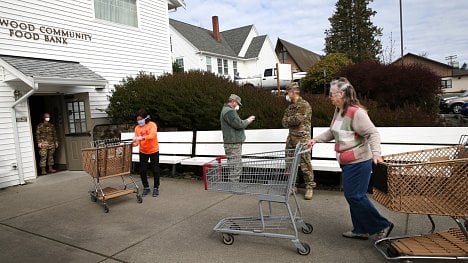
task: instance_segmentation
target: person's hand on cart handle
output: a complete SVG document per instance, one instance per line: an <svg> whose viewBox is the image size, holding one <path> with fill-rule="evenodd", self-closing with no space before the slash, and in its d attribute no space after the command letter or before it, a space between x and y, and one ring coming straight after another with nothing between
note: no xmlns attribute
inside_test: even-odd
<svg viewBox="0 0 468 263"><path fill-rule="evenodd" d="M374 154L373 156L373 160L374 164L383 163L384 161L382 157L383 156L381 156L378 154Z"/></svg>
<svg viewBox="0 0 468 263"><path fill-rule="evenodd" d="M315 139L310 139L309 141L308 139L307 146L309 148L313 147L313 145L315 145L317 143Z"/></svg>

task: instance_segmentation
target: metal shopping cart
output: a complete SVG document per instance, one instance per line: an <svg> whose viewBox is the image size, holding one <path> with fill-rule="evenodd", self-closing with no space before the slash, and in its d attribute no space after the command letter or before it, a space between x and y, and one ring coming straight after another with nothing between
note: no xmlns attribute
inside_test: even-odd
<svg viewBox="0 0 468 263"><path fill-rule="evenodd" d="M375 242L375 247L388 259L404 260L409 261L413 259L454 259L459 260L468 259L468 146L467 142L468 136L462 135L459 145L439 148L384 156L385 166L380 167L374 174L380 182L374 186L374 199L389 209L399 212L410 214L422 214L427 215L432 225L431 231L427 234L412 236L391 237L382 239ZM435 224L430 215L448 216L454 219L458 227L434 233Z"/></svg>
<svg viewBox="0 0 468 263"><path fill-rule="evenodd" d="M92 177L94 185L94 190L90 191L90 197L93 202L101 201L104 208L105 213L109 213L109 208L107 204L107 200L130 194L135 193L137 198L137 203L142 203L142 198L137 185L131 175L132 155L132 143L127 142L123 142L118 139L108 139L104 140L98 140L91 143L93 147L82 149L82 162L83 170L85 171ZM122 188L106 187L102 189L101 180L112 178L120 175L123 184ZM126 182L125 177L130 177L131 183Z"/></svg>
<svg viewBox="0 0 468 263"><path fill-rule="evenodd" d="M296 247L299 255L308 255L311 247L306 243L298 239L298 227L306 234L312 233L313 229L312 225L303 221L300 207L297 201L295 193L292 189L295 183L301 154L305 154L303 145L298 144L295 149L282 151L269 152L232 157L228 160L224 157L219 157L214 161L203 165L205 190L238 194L254 195L258 198L259 215L248 217L230 217L220 220L213 230L222 234L224 244L232 245L234 241L234 235L240 234L267 237L290 239ZM273 214L272 203L283 204L288 212L280 214ZM265 201L268 205L268 212L264 213L262 205ZM290 195L294 201L294 212L289 202Z"/></svg>

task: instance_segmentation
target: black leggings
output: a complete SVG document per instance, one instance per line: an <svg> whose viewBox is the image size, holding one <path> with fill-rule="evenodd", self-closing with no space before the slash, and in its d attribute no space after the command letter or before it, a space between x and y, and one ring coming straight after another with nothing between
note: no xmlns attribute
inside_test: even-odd
<svg viewBox="0 0 468 263"><path fill-rule="evenodd" d="M139 154L140 162L140 174L142 183L145 188L149 188L149 185L147 177L147 172L148 160L150 160L151 165L153 169L154 183L154 188L159 188L160 180L159 156L159 151L151 154L145 154L140 152Z"/></svg>

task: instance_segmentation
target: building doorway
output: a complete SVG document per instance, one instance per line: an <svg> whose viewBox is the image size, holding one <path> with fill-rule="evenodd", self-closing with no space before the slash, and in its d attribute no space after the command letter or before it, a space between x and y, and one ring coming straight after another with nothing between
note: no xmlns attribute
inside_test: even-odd
<svg viewBox="0 0 468 263"><path fill-rule="evenodd" d="M54 169L59 171L68 169L64 140L63 117L63 95L33 95L28 99L33 137L35 158L36 161L37 175L40 175L40 160L39 149L36 134L37 125L43 122L43 116L46 112L50 114L50 122L55 126L57 135L59 142L59 146L56 150L54 156Z"/></svg>

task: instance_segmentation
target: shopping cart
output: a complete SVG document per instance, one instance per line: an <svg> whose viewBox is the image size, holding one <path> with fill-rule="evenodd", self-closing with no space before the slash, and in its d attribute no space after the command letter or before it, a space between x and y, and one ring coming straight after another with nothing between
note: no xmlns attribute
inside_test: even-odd
<svg viewBox="0 0 468 263"><path fill-rule="evenodd" d="M468 146L467 142L468 136L463 135L458 145L384 156L385 165L379 168L374 174L380 182L374 186L373 196L376 201L393 211L411 214L422 214L427 215L432 224L432 228L429 233L415 236L406 236L385 238L375 242L375 247L383 254L386 259L406 260L417 259L468 259ZM448 216L454 219L458 227L434 233L435 224L430 215Z"/></svg>
<svg viewBox="0 0 468 263"><path fill-rule="evenodd" d="M104 140L98 140L91 143L92 147L88 148L82 149L82 162L83 170L85 171L92 177L94 185L94 190L90 191L90 197L93 202L101 201L104 208L105 213L109 213L109 208L107 204L107 200L134 193L136 193L137 201L138 203L142 203L142 198L137 185L131 175L132 155L132 143L120 141L119 139L108 139ZM102 189L101 180L112 178L120 175L123 184L122 188L106 187ZM126 182L125 177L130 177L131 183Z"/></svg>
<svg viewBox="0 0 468 263"><path fill-rule="evenodd" d="M205 189L211 191L251 195L256 196L258 200L259 216L243 217L230 217L220 220L213 230L222 234L224 244L232 245L234 241L234 235L240 234L267 237L290 239L296 247L299 255L308 255L311 247L306 243L299 240L298 233L298 227L306 234L312 233L313 229L312 225L303 221L300 207L297 201L295 193L292 189L295 183L301 154L309 152L299 143L295 149L238 156L232 157L228 160L224 157L219 157L214 161L203 165ZM287 213L273 214L272 203L285 205ZM267 201L268 207L268 212L264 213L262 203ZM294 212L289 202L290 195L294 201Z"/></svg>

